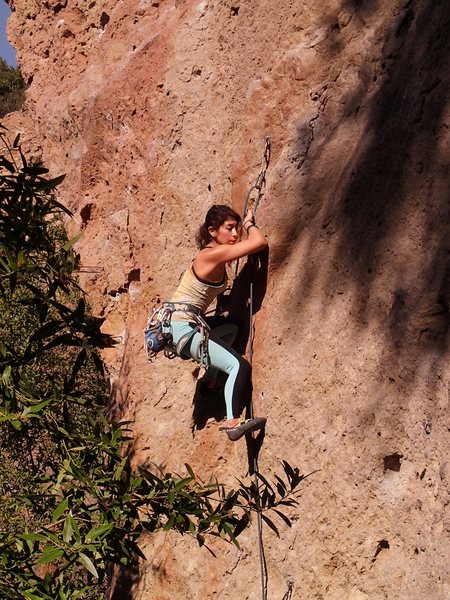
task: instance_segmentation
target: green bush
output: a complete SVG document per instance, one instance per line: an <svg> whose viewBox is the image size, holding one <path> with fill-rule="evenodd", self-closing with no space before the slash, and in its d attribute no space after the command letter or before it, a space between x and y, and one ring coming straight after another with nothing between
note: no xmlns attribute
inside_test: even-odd
<svg viewBox="0 0 450 600"><path fill-rule="evenodd" d="M0 59L0 118L11 112L19 110L22 106L25 99L25 85L19 68L10 67L3 59Z"/></svg>

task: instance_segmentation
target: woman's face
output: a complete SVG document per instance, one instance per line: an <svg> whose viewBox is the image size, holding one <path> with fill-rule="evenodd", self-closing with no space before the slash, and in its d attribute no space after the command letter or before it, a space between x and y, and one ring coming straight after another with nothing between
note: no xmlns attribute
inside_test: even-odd
<svg viewBox="0 0 450 600"><path fill-rule="evenodd" d="M222 224L217 230L210 227L208 230L214 241L219 244L234 244L237 242L239 234L239 227L238 222L234 219L230 218L225 220Z"/></svg>

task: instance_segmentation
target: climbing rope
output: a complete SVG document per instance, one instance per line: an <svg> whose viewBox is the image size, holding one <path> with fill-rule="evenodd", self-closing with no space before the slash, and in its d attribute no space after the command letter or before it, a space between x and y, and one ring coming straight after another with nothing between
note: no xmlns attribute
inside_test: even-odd
<svg viewBox="0 0 450 600"><path fill-rule="evenodd" d="M256 217L256 213L260 202L263 196L263 189L266 183L266 173L270 162L271 144L269 136L264 138L264 152L260 171L253 187L249 190L244 207L243 217L253 203L253 216ZM260 565L261 589L261 594L262 600L267 600L267 568L264 551L262 531L262 513L258 512L257 524L258 532L258 542ZM253 295L254 261L252 256L249 257L251 268L248 304L249 308L249 362L252 366L253 356ZM259 470L256 452L253 452L253 463L254 483L257 495L259 495L259 480L258 478ZM250 418L253 418L253 403L250 402L249 413ZM252 200L252 195L256 190L256 197ZM237 275L238 263L235 270ZM253 444L255 439L252 434Z"/></svg>
<svg viewBox="0 0 450 600"><path fill-rule="evenodd" d="M257 516L258 544L260 565L261 591L262 600L267 600L267 568L265 556L262 532L262 513L258 511ZM249 362L252 367L253 359L253 261L252 263L252 276L250 281L249 298ZM258 462L256 452L253 451L253 463L254 483L257 495L259 498L259 481L258 477L259 471ZM253 402L250 402L249 411L251 420L253 417ZM255 443L255 438L252 434L252 442Z"/></svg>

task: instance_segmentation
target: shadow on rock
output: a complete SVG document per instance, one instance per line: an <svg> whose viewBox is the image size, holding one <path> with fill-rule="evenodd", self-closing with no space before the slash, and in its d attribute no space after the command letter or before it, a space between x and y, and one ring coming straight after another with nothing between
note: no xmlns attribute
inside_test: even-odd
<svg viewBox="0 0 450 600"><path fill-rule="evenodd" d="M247 448L248 467L248 471L249 475L254 475L258 470L258 460L259 454L263 444L265 436L265 427L264 427L255 434L250 433L245 436Z"/></svg>
<svg viewBox="0 0 450 600"><path fill-rule="evenodd" d="M132 588L139 580L139 566L137 565L130 567L119 567L115 565L110 569L109 578L110 582L109 589L107 596L107 600L133 600L133 595Z"/></svg>
<svg viewBox="0 0 450 600"><path fill-rule="evenodd" d="M209 419L214 419L221 422L225 417L225 403L223 391L223 385L218 389L208 389L208 380L205 376L199 380L198 379L193 399L192 430L194 434L196 430L202 430L206 425Z"/></svg>
<svg viewBox="0 0 450 600"><path fill-rule="evenodd" d="M259 253L250 256L242 269L237 276L230 291L226 296L222 298L218 306L222 310L227 310L231 319L238 320L240 325L238 337L233 345L236 350L243 355L246 350L249 338L250 330L250 308L249 304L250 294L252 290L252 315L258 314L267 290L268 267L269 261L269 248L267 247Z"/></svg>
<svg viewBox="0 0 450 600"><path fill-rule="evenodd" d="M363 331L372 323L385 338L385 348L378 367L381 372L406 368L410 385L414 384L417 373L436 368L436 361L444 360L450 342L450 256L447 243L450 236L450 173L448 169L448 105L450 94L450 4L445 2L410 0L404 4L395 21L387 25L380 58L354 92L345 97L346 106L334 127L328 124L324 113L319 115L313 126L323 134L317 134L307 162L299 166L303 176L298 191L300 204L312 194L318 182L325 181L312 222L307 223L300 205L282 245L286 256L298 245L301 236L306 259L298 276L298 301L320 302L319 289L324 316L329 309L334 294L348 292L352 304L348 319L358 331ZM349 155L335 156L336 164L340 161L340 172L324 179L324 174L331 173L329 147L345 147L348 141ZM357 144L350 140L344 122L348 124L351 117L364 128ZM357 11L364 3L351 1Z"/></svg>

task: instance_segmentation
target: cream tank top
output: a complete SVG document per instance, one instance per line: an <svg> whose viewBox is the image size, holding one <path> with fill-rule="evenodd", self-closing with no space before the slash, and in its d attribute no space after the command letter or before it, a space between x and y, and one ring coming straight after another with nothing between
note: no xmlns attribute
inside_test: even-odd
<svg viewBox="0 0 450 600"><path fill-rule="evenodd" d="M225 291L227 287L227 274L225 273L223 281L216 284L204 281L198 278L194 271L192 264L185 272L174 294L169 302L180 302L194 305L204 313L217 296ZM173 316L171 320L182 321L190 321L189 316L177 311Z"/></svg>

